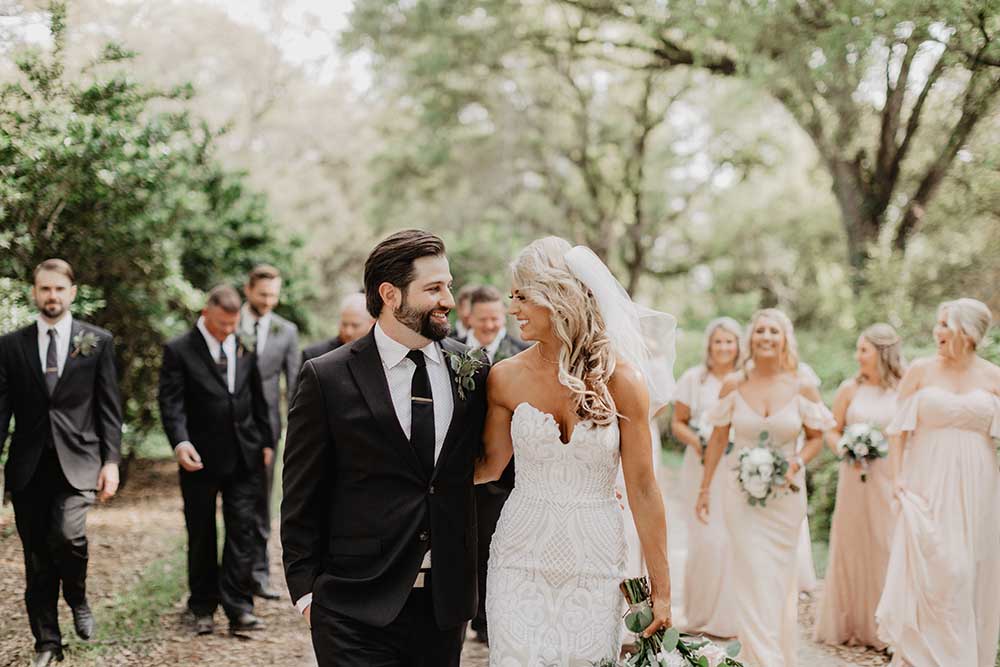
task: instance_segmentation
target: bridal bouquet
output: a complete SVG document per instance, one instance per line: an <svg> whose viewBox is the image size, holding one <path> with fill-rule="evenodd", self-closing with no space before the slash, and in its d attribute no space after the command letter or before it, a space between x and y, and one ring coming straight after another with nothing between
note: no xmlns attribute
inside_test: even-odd
<svg viewBox="0 0 1000 667"><path fill-rule="evenodd" d="M634 654L628 654L622 663L609 659L595 667L744 667L735 658L741 648L739 642L733 642L724 648L704 638L681 634L674 627L660 630L647 639L639 636ZM629 608L625 616L625 623L629 630L638 635L652 622L653 616L647 579L641 577L624 580L620 586Z"/></svg>
<svg viewBox="0 0 1000 667"><path fill-rule="evenodd" d="M789 483L785 476L789 467L788 461L782 453L770 443L769 431L761 431L757 446L745 448L739 453L739 463L736 468L741 486L748 496L748 501L751 506L756 505L765 506L767 499L775 496L781 491L799 492L799 487L793 483Z"/></svg>
<svg viewBox="0 0 1000 667"><path fill-rule="evenodd" d="M838 450L841 460L849 459L859 463L862 469L861 476L861 482L867 482L867 470L871 461L888 455L888 444L883 434L876 427L863 423L857 423L847 427L838 443Z"/></svg>

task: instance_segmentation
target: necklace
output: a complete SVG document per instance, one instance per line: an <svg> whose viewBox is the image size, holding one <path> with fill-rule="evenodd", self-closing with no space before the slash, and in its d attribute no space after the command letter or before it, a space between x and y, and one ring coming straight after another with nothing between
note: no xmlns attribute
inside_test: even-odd
<svg viewBox="0 0 1000 667"><path fill-rule="evenodd" d="M545 358L541 352L540 345L536 343L535 347L538 351L538 355L544 362L555 365L557 365L560 363L557 361L552 361Z"/></svg>

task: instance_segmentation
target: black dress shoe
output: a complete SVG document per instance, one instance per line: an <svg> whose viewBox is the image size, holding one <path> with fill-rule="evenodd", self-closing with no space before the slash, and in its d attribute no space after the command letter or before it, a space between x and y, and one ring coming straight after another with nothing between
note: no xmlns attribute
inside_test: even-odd
<svg viewBox="0 0 1000 667"><path fill-rule="evenodd" d="M83 602L82 604L72 608L72 613L75 632L82 640L88 640L93 637L95 629L95 619L93 614L87 603Z"/></svg>
<svg viewBox="0 0 1000 667"><path fill-rule="evenodd" d="M32 663L32 667L47 667L56 662L64 660L61 650L46 649L36 653Z"/></svg>
<svg viewBox="0 0 1000 667"><path fill-rule="evenodd" d="M253 595L260 598L270 600L278 600L281 596L278 592L265 585L258 584L253 591Z"/></svg>
<svg viewBox="0 0 1000 667"><path fill-rule="evenodd" d="M204 616L195 616L194 622L195 626L196 635L209 635L214 633L214 618L210 615L206 615Z"/></svg>
<svg viewBox="0 0 1000 667"><path fill-rule="evenodd" d="M264 622L253 614L248 612L244 612L233 618L230 618L230 624L229 628L231 633L259 630L264 628Z"/></svg>

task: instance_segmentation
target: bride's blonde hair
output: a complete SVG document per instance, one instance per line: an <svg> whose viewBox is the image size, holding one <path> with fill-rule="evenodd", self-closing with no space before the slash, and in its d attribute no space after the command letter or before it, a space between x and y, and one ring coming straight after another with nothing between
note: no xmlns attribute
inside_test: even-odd
<svg viewBox="0 0 1000 667"><path fill-rule="evenodd" d="M617 410L608 385L616 366L616 361L597 302L588 288L573 275L564 258L572 246L564 239L552 236L534 241L523 250L511 264L512 285L529 301L549 310L552 331L560 343L558 381L572 392L575 414L582 420L590 420L596 425L608 425L617 418Z"/></svg>

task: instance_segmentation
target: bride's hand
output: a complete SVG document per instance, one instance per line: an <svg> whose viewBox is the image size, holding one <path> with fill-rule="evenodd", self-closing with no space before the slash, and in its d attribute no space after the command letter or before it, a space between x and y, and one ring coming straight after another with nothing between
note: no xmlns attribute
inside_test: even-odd
<svg viewBox="0 0 1000 667"><path fill-rule="evenodd" d="M709 520L710 510L710 501L708 489L702 489L699 494L696 502L695 513L699 521L707 525Z"/></svg>
<svg viewBox="0 0 1000 667"><path fill-rule="evenodd" d="M653 620L642 633L643 637L648 638L661 629L665 629L670 628L672 624L671 613L671 607L669 598L665 598L658 596L654 596L652 605L653 615Z"/></svg>

